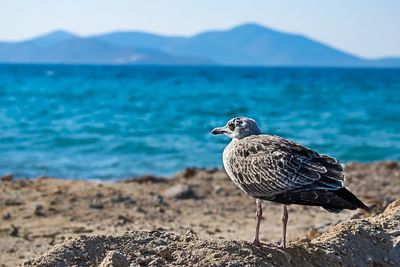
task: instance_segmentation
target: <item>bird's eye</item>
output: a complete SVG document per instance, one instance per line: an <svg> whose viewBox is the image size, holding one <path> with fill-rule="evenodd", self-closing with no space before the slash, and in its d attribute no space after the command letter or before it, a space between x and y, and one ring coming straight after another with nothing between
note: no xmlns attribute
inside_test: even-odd
<svg viewBox="0 0 400 267"><path fill-rule="evenodd" d="M234 131L235 127L235 123L233 122L232 122L228 124L228 128L232 131Z"/></svg>

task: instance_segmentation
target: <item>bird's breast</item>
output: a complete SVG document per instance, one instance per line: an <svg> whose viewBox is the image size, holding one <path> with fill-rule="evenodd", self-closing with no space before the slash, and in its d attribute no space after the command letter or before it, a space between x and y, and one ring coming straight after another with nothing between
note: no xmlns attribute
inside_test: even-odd
<svg viewBox="0 0 400 267"><path fill-rule="evenodd" d="M236 176L236 175L233 171L231 164L232 160L231 159L234 155L233 150L235 145L236 144L234 143L238 141L232 140L223 151L223 162L224 168L230 178L239 188L243 190L243 189L239 180Z"/></svg>

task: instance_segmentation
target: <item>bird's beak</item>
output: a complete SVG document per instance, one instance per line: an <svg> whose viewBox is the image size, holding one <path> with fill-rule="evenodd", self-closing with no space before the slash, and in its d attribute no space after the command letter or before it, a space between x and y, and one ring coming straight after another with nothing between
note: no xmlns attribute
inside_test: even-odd
<svg viewBox="0 0 400 267"><path fill-rule="evenodd" d="M215 128L210 132L214 135L217 135L226 133L227 131L228 130L224 127L218 127L220 128Z"/></svg>

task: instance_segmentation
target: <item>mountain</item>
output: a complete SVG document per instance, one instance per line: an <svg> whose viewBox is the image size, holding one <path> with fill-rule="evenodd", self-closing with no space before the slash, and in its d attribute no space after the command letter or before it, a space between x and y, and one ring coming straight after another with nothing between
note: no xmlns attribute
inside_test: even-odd
<svg viewBox="0 0 400 267"><path fill-rule="evenodd" d="M29 42L38 46L44 47L48 47L62 43L62 42L71 40L75 39L79 39L79 37L71 33L64 31L56 31L48 34L37 37L33 39L29 40Z"/></svg>
<svg viewBox="0 0 400 267"><path fill-rule="evenodd" d="M190 65L194 64L199 65L206 65L215 64L212 60L200 58L192 56L185 56L173 55L157 50L139 47L121 46L114 45L111 43L101 41L100 38L83 38L62 32L56 32L48 35L39 37L28 41L17 43L0 43L0 62L5 63L29 63L44 64L48 63L53 64L152 64L159 65L178 64Z"/></svg>
<svg viewBox="0 0 400 267"><path fill-rule="evenodd" d="M140 32L113 32L106 34L93 36L90 38L94 39L109 43L114 45L126 47L145 47L151 49L157 49L164 50L163 48L167 46L171 45L177 42L181 42L187 38L181 37L170 37L153 34Z"/></svg>
<svg viewBox="0 0 400 267"><path fill-rule="evenodd" d="M333 48L327 45L303 36L276 31L257 24L246 24L227 30L205 32L190 37L166 36L142 32L115 32L91 36L85 38L63 31L58 31L22 42L10 43L0 43L0 62L7 63L49 63L72 64L165 64L206 65L214 64L248 66L313 66L336 67L400 67L400 58L365 59Z"/></svg>
<svg viewBox="0 0 400 267"><path fill-rule="evenodd" d="M227 31L219 31L209 32L197 35L187 40L167 46L164 51L178 55L191 55L211 58L220 63L227 65L250 65L295 66L337 66L344 65L348 66L363 63L360 59L299 35L288 34L279 32L254 24L247 24Z"/></svg>

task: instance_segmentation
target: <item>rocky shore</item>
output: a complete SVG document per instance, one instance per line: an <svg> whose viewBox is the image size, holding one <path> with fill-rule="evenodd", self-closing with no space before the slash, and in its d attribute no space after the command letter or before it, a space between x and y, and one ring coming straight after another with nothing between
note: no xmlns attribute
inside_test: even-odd
<svg viewBox="0 0 400 267"><path fill-rule="evenodd" d="M253 236L255 207L254 200L239 191L231 182L223 170L186 169L170 179L151 176L144 176L124 181L111 183L76 180L65 180L42 177L34 180L14 179L10 176L3 176L0 182L0 266L99 266L136 266L145 265L162 266L167 265L230 266L255 265L264 266L361 266L400 266L400 202L395 200L400 198L400 162L382 162L369 164L350 163L346 167L348 188L371 207L371 212L357 211L346 211L339 214L331 214L314 207L290 206L288 232L289 248L283 251L267 245L261 248L254 247L247 242ZM261 226L261 237L263 242L274 242L280 239L281 221L281 205L266 202L264 219Z"/></svg>

